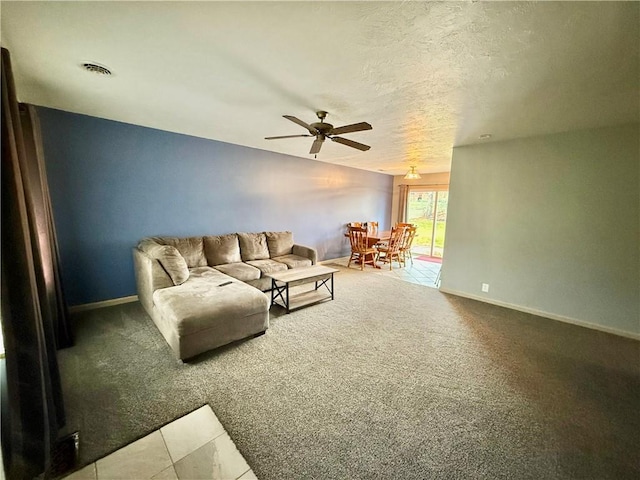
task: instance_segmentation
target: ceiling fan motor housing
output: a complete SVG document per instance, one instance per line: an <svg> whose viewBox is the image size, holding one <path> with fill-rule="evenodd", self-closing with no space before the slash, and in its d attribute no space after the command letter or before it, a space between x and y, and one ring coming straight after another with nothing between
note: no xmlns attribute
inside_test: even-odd
<svg viewBox="0 0 640 480"><path fill-rule="evenodd" d="M333 125L332 125L328 123L320 122L315 122L317 123L312 123L310 126L317 130L320 134L325 135L330 132L333 128ZM316 132L311 131L312 134L315 134Z"/></svg>

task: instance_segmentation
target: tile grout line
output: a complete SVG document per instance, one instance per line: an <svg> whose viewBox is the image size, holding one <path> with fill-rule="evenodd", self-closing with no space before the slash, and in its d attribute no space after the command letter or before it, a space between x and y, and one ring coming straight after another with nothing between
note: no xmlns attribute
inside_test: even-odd
<svg viewBox="0 0 640 480"><path fill-rule="evenodd" d="M252 470L251 466L249 469L245 471L240 475L238 477L237 476L235 480L237 480L247 473L248 472ZM245 461L246 463L246 458ZM243 457L244 459L244 456ZM247 464L248 466L248 463Z"/></svg>
<svg viewBox="0 0 640 480"><path fill-rule="evenodd" d="M171 460L171 465L173 466L177 461L178 460L173 460L173 455L171 455L171 451L169 449L169 445L167 445L167 441L164 437L164 433L162 433L162 428L158 428L158 432L160 432L160 436L162 437L162 442L164 445L165 450L166 450L170 460Z"/></svg>
<svg viewBox="0 0 640 480"><path fill-rule="evenodd" d="M174 466L176 462L174 460L170 450L169 449L166 440L162 431L162 427L156 430L160 433L164 445L168 455L171 461L171 465L175 473L175 468Z"/></svg>

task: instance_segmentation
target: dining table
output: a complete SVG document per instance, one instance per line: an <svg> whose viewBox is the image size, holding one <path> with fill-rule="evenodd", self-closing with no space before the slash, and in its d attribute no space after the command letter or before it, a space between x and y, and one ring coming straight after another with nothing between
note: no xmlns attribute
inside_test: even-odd
<svg viewBox="0 0 640 480"><path fill-rule="evenodd" d="M376 232L370 233L368 236L368 246L372 246L382 241L388 241L391 236L391 230L383 230Z"/></svg>

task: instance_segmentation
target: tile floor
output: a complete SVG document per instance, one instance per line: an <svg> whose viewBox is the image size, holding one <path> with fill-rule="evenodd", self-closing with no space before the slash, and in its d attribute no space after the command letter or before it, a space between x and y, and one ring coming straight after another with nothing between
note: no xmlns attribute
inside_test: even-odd
<svg viewBox="0 0 640 480"><path fill-rule="evenodd" d="M403 268L394 261L392 271L389 270L389 265L380 263L378 264L382 268L379 270L373 270L370 265L365 266L368 272L375 272L412 283L434 288L438 288L440 283L440 279L439 275L441 267L440 263L415 259L418 255L414 254L413 264L410 260ZM330 263L336 263L340 265L347 266L349 257L336 260L331 260ZM351 268L360 268L352 263Z"/></svg>
<svg viewBox="0 0 640 480"><path fill-rule="evenodd" d="M439 288L439 275L441 267L440 263L421 260L417 260L414 255L413 264L410 260L405 267L399 267L395 261L393 265L393 270L389 271L389 265L382 265L381 272L386 275L394 277L408 282L430 287L435 288Z"/></svg>
<svg viewBox="0 0 640 480"><path fill-rule="evenodd" d="M238 450L210 407L206 405L174 421L148 435L85 467L68 476L63 480L104 480L108 479L141 480L145 479L166 480L206 479L211 480L245 480L257 478Z"/></svg>

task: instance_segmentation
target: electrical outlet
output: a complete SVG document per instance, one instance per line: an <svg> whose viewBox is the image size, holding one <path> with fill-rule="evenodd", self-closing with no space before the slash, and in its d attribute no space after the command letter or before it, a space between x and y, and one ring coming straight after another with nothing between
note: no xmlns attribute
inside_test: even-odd
<svg viewBox="0 0 640 480"><path fill-rule="evenodd" d="M481 290L486 293L489 292L489 284L485 283L482 283Z"/></svg>

